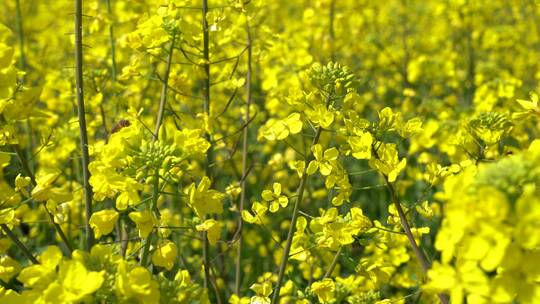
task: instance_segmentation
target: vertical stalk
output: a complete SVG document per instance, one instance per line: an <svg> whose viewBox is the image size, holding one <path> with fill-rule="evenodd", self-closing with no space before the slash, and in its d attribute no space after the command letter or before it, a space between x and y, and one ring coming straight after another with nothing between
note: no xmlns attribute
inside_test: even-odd
<svg viewBox="0 0 540 304"><path fill-rule="evenodd" d="M27 61L25 51L25 41L23 23L20 0L16 0L16 25L18 37L18 42L20 55L19 60L19 69L22 71L27 72ZM26 154L29 161L29 166L33 168L33 164L31 160L32 153L34 145L34 138L31 124L30 119L26 119L26 127L28 134L28 149ZM19 78L20 83L24 83L24 75Z"/></svg>
<svg viewBox="0 0 540 304"><path fill-rule="evenodd" d="M158 169L156 169L154 176L154 178L152 198L150 205L150 210L153 210L158 207L156 207L159 194L159 180ZM145 240L145 243L142 251L141 260L141 266L146 267L148 262L148 258L151 244L152 243L153 231L151 231Z"/></svg>
<svg viewBox="0 0 540 304"><path fill-rule="evenodd" d="M280 265L276 287L273 292L272 304L279 304L279 295L284 275L288 260L293 238L296 226L299 210L299 206L302 201L308 177L307 170L310 161L314 159L313 153L310 153L308 158L305 160L305 164L303 172L297 192L292 216L285 246ZM317 144L323 129L320 125L316 131L315 137L314 137L312 142L310 148ZM326 101L326 107L328 107L332 99L333 94L329 94Z"/></svg>
<svg viewBox="0 0 540 304"><path fill-rule="evenodd" d="M242 267L241 263L242 261L243 236L242 235L243 228L242 211L243 211L246 198L246 184L248 172L248 168L247 163L249 142L248 144L250 113L250 106L252 102L252 92L251 88L252 82L252 45L250 27L248 22L246 26L247 36L247 52L248 56L247 61L246 87L247 95L244 123L242 149L242 165L241 188L241 195L239 204L238 233L238 240L235 267L235 292L240 298L241 283L242 279L241 275Z"/></svg>
<svg viewBox="0 0 540 304"><path fill-rule="evenodd" d="M207 0L202 0L202 18L203 40L203 52L204 62L203 67L205 76L203 85L204 93L203 111L207 116L208 119L210 115L210 75L209 52L209 29L206 17L208 10L208 5ZM203 250L204 276L204 280L203 284L205 288L208 288L208 282L210 274L209 269L209 257L208 253L209 247L206 232L202 232L203 245L202 252ZM206 153L205 174L212 180L213 180L211 172L211 162L213 151L212 144ZM204 137L211 143L210 135L207 130Z"/></svg>
<svg viewBox="0 0 540 304"><path fill-rule="evenodd" d="M113 24L111 23L109 26L109 39L111 51L111 58L112 62L111 71L111 75L113 82L115 82L117 77L116 58L116 48L114 32ZM111 0L107 0L107 13L111 19L113 15L111 3Z"/></svg>
<svg viewBox="0 0 540 304"><path fill-rule="evenodd" d="M336 0L332 0L330 4L329 17L329 26L330 46L330 55L331 61L335 62L335 31L334 26L335 14L335 10Z"/></svg>
<svg viewBox="0 0 540 304"><path fill-rule="evenodd" d="M20 56L19 66L21 70L25 71L26 69L27 64L25 52L24 47L24 34L22 21L22 17L20 0L16 0L16 24L18 35L19 44Z"/></svg>
<svg viewBox="0 0 540 304"><path fill-rule="evenodd" d="M86 236L85 243L85 249L90 250L94 241L94 236L89 224L89 221L92 214L92 197L93 195L89 180L90 175L88 167L89 162L88 139L86 124L83 85L83 72L82 29L82 0L75 0L75 61L76 67L75 71L76 85L77 107L79 126L80 139L82 159L82 164L83 182L85 198L85 232Z"/></svg>
<svg viewBox="0 0 540 304"><path fill-rule="evenodd" d="M159 105L152 141L154 143L158 138L159 131L162 124L165 107L167 98L168 86L168 82L172 61L176 34L177 33L173 32L171 43L169 49L166 66L166 71L165 69ZM155 169L154 179L152 199L151 203L150 208L154 213L159 218L159 211L157 208L157 202L159 194L159 179L158 168ZM142 251L141 266L146 267L148 259L149 251L152 240L152 236L153 232L151 232L146 239Z"/></svg>

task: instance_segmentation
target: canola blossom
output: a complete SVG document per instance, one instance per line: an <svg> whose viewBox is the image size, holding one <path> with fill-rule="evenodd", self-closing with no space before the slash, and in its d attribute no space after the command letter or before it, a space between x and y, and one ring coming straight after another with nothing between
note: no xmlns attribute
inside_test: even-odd
<svg viewBox="0 0 540 304"><path fill-rule="evenodd" d="M540 304L540 2L524 0L429 0L315 0L311 1L225 0L87 0L53 1L5 0L0 3L0 303L74 303L385 304L395 303Z"/></svg>

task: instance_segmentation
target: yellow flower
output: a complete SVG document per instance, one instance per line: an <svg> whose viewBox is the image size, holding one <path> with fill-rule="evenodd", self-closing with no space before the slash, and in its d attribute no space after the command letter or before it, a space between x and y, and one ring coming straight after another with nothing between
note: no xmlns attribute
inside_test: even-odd
<svg viewBox="0 0 540 304"><path fill-rule="evenodd" d="M12 208L7 208L5 209L1 209L0 212L0 224L3 224L12 225L17 222L17 220L15 216L15 210Z"/></svg>
<svg viewBox="0 0 540 304"><path fill-rule="evenodd" d="M372 135L368 132L363 131L359 131L355 136L350 136L347 140L351 148L352 156L357 159L370 159L371 155L373 139Z"/></svg>
<svg viewBox="0 0 540 304"><path fill-rule="evenodd" d="M257 295L251 298L251 303L254 304L267 304L271 303L270 299L269 297L272 292L272 286L270 282L264 281L266 282L261 283L257 283L253 284L249 289L253 290L256 294Z"/></svg>
<svg viewBox="0 0 540 304"><path fill-rule="evenodd" d="M328 149L323 152L321 144L317 144L312 147L312 151L314 155L315 159L310 162L307 169L307 174L310 175L315 173L318 169L323 176L328 176L332 171L335 165L335 161L336 161L339 155L339 151L334 147Z"/></svg>
<svg viewBox="0 0 540 304"><path fill-rule="evenodd" d="M325 303L333 299L334 297L335 285L333 280L328 278L327 278L320 281L315 282L311 285L311 289L317 296L319 301L323 303Z"/></svg>
<svg viewBox="0 0 540 304"><path fill-rule="evenodd" d="M273 191L269 190L263 190L262 194L262 198L267 202L270 203L270 209L269 207L270 212L275 213L279 208L280 205L283 208L287 207L289 201L287 196L283 195L281 195L282 192L282 188L280 183L274 183L273 186Z"/></svg>
<svg viewBox="0 0 540 304"><path fill-rule="evenodd" d="M62 258L62 254L58 248L54 246L49 246L38 258L40 264L36 265L32 265L23 269L20 273L17 279L23 283L25 287L29 288L40 289L44 289L55 279L56 275L56 267L60 262Z"/></svg>
<svg viewBox="0 0 540 304"><path fill-rule="evenodd" d="M313 109L307 109L305 112L307 116L315 125L319 125L323 128L327 128L333 123L334 119L334 113L328 110L324 104L318 104L313 107Z"/></svg>
<svg viewBox="0 0 540 304"><path fill-rule="evenodd" d="M164 267L168 270L171 270L175 263L175 260L177 256L177 246L173 242L166 240L157 246L157 247L153 253L152 258L152 263L156 266Z"/></svg>
<svg viewBox="0 0 540 304"><path fill-rule="evenodd" d="M183 151L189 155L202 155L210 148L210 143L205 139L201 135L203 130L197 129L183 129L183 130L175 132L174 137L174 143Z"/></svg>
<svg viewBox="0 0 540 304"><path fill-rule="evenodd" d="M215 245L220 238L221 230L221 223L213 219L210 219L205 221L201 224L196 226L197 231L205 231L207 232L207 236L210 244Z"/></svg>
<svg viewBox="0 0 540 304"><path fill-rule="evenodd" d="M228 303L231 304L250 304L251 302L249 298L247 297L243 297L241 298L237 296L239 295L233 294L229 299Z"/></svg>
<svg viewBox="0 0 540 304"><path fill-rule="evenodd" d="M405 138L407 138L419 133L422 132L422 121L418 118L414 118L409 120L401 127L399 131L401 136Z"/></svg>
<svg viewBox="0 0 540 304"><path fill-rule="evenodd" d="M139 231L139 236L142 238L147 238L150 233L153 229L154 225L158 223L157 222L149 211L145 210L146 211L138 212L133 212L129 213L129 217L134 223L135 221L136 226Z"/></svg>
<svg viewBox="0 0 540 304"><path fill-rule="evenodd" d="M32 191L32 198L37 201L44 201L51 200L57 202L64 202L72 200L72 194L62 189L63 188L53 187L52 185L59 175L59 173L51 173L37 179L37 184Z"/></svg>
<svg viewBox="0 0 540 304"><path fill-rule="evenodd" d="M4 281L4 282L8 283L12 277L19 273L21 269L21 265L15 260L8 256L4 256L0 258L0 280Z"/></svg>
<svg viewBox="0 0 540 304"><path fill-rule="evenodd" d="M140 303L159 303L160 298L159 287L158 283L153 280L150 272L142 266L136 266L131 269L128 269L127 261L119 260L116 274L115 287L116 293L119 298L125 300L119 302L129 302L130 299Z"/></svg>
<svg viewBox="0 0 540 304"><path fill-rule="evenodd" d="M137 191L135 190L130 190L134 188L131 188L126 191L123 191L116 199L116 208L121 211L125 210L129 206L135 205L135 204L140 202L140 199Z"/></svg>
<svg viewBox="0 0 540 304"><path fill-rule="evenodd" d="M65 298L58 300L63 300L69 302L77 302L83 299L86 295L90 295L100 288L104 281L105 271L98 272L94 271L88 271L80 261L71 260L73 261L64 261L60 266L58 276L62 287L64 291L63 294Z"/></svg>
<svg viewBox="0 0 540 304"><path fill-rule="evenodd" d="M195 183L191 184L184 192L189 195L189 201L196 214L201 218L203 218L208 214L214 213L221 214L223 211L222 201L225 196L221 193L215 190L210 189L211 182L209 178L205 176L201 180L198 186L195 186Z"/></svg>
<svg viewBox="0 0 540 304"><path fill-rule="evenodd" d="M93 213L89 221L90 225L94 231L96 239L99 239L102 235L106 235L112 232L118 219L119 215L116 211L108 209Z"/></svg>
<svg viewBox="0 0 540 304"><path fill-rule="evenodd" d="M247 210L243 210L242 212L242 216L243 220L249 223L253 223L261 225L263 224L264 215L268 209L267 205L256 201L252 205L251 209L254 214L252 214Z"/></svg>
<svg viewBox="0 0 540 304"><path fill-rule="evenodd" d="M530 100L517 99L517 102L527 111L521 112L517 112L512 115L512 119L519 120L525 118L531 115L532 114L539 116L540 116L539 98L537 94L531 91L530 96Z"/></svg>
<svg viewBox="0 0 540 304"><path fill-rule="evenodd" d="M377 151L377 158L373 157L370 159L369 164L372 168L376 169L388 177L388 182L394 182L401 171L405 168L406 164L406 158L399 160L398 156L398 152L395 144L389 144L381 143Z"/></svg>
<svg viewBox="0 0 540 304"><path fill-rule="evenodd" d="M303 125L299 113L292 113L286 118L282 120L269 119L265 126L261 129L262 135L268 140L272 141L277 140L281 140L287 138L291 134L295 134L299 133L302 129Z"/></svg>
<svg viewBox="0 0 540 304"><path fill-rule="evenodd" d="M30 184L31 183L31 179L28 177L24 177L19 174L18 174L15 180L15 191L23 193L25 196L29 196L29 194L27 188Z"/></svg>

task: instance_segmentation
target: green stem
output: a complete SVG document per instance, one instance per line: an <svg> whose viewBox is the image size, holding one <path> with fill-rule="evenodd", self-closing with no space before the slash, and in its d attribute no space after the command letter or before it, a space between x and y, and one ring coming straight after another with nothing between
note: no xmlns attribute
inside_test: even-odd
<svg viewBox="0 0 540 304"><path fill-rule="evenodd" d="M11 240L21 251L33 264L39 264L39 261L34 257L30 251L17 237L6 224L1 224L0 226L4 232Z"/></svg>
<svg viewBox="0 0 540 304"><path fill-rule="evenodd" d="M145 238L145 243L143 249L141 260L141 266L146 267L146 266L148 263L149 251L152 240L153 233L150 233L146 239Z"/></svg>
<svg viewBox="0 0 540 304"><path fill-rule="evenodd" d="M336 0L332 0L330 4L329 17L329 25L330 45L330 57L333 62L335 61L335 32L334 26L335 16L335 10Z"/></svg>
<svg viewBox="0 0 540 304"><path fill-rule="evenodd" d="M310 161L314 159L313 153L309 153L309 158L305 160L305 163L303 172L297 192L292 216L285 246L280 265L276 287L273 292L272 304L279 304L279 295L284 275L288 260L294 234L299 211L299 204L302 202L308 177L307 170ZM321 135L323 129L320 125L316 131L316 133L311 144L310 149L317 144ZM332 99L332 94L328 94L326 102L326 107L328 107Z"/></svg>
<svg viewBox="0 0 540 304"><path fill-rule="evenodd" d="M86 236L85 243L85 249L89 251L92 246L94 241L94 236L89 224L89 221L92 214L92 189L89 183L90 174L88 168L89 162L88 139L86 124L84 99L83 80L83 75L82 26L82 0L75 0L75 61L76 67L75 71L76 85L77 107L79 126L80 139L82 159L83 182L85 198L85 232Z"/></svg>
<svg viewBox="0 0 540 304"><path fill-rule="evenodd" d="M243 230L243 222L241 214L244 208L246 197L246 188L248 171L248 167L247 163L249 142L248 141L249 134L250 108L252 101L252 92L251 88L252 82L252 52L251 35L248 22L247 26L247 52L248 56L247 61L246 87L247 93L247 98L245 114L245 126L243 132L242 155L242 165L241 188L241 195L239 205L238 232L238 240L235 267L235 292L240 298L242 276L241 278L242 268L242 258L243 238L242 234Z"/></svg>
<svg viewBox="0 0 540 304"><path fill-rule="evenodd" d="M203 85L204 95L203 110L209 120L210 114L210 74L209 51L209 29L206 17L208 10L208 5L207 0L202 0L202 18L203 40L203 54L204 62L203 67L205 76ZM210 276L209 266L210 268L209 259L209 246L206 232L202 232L201 234L203 242L202 250L204 267L204 280L203 282L204 288L208 288ZM213 180L211 165L213 157L213 146L211 145L206 154L205 171L206 176ZM204 136L208 142L212 143L210 134L209 134L208 129ZM216 294L218 293L216 289Z"/></svg>
<svg viewBox="0 0 540 304"><path fill-rule="evenodd" d="M167 98L168 87L168 82L170 74L171 66L176 35L177 33L173 32L171 44L170 44L166 67L162 83L162 87L159 105L158 113L154 130L153 139L153 143L157 140L159 132L163 119L164 112Z"/></svg>
<svg viewBox="0 0 540 304"><path fill-rule="evenodd" d="M387 176L383 174L385 180L387 184L392 200L397 211L399 216L402 227L407 237L411 247L423 271L424 275L426 275L430 267L430 264L423 252L419 247L412 233L411 229L401 205L396 191L393 184L388 180ZM448 304L449 301L446 295L439 293L438 295L440 302L444 304Z"/></svg>
<svg viewBox="0 0 540 304"><path fill-rule="evenodd" d="M112 62L111 71L111 75L113 82L115 82L117 77L116 56L116 48L115 41L114 30L112 22L109 26L109 39L111 50L111 58ZM113 17L113 13L111 4L111 0L107 0L107 10L108 14L111 19Z"/></svg>
<svg viewBox="0 0 540 304"><path fill-rule="evenodd" d="M18 145L13 145L12 148L16 155L21 165L24 172L30 179L33 186L37 186L37 182L35 176L32 171L28 163ZM62 240L68 252L69 256L73 250L67 237L63 231L59 224L54 221L54 215L49 211L44 202L42 204L48 216L51 223Z"/></svg>
<svg viewBox="0 0 540 304"><path fill-rule="evenodd" d="M24 47L24 33L22 21L22 17L20 0L16 0L16 23L19 41L20 57L20 59L19 66L22 71L26 71L27 62L26 59Z"/></svg>
<svg viewBox="0 0 540 304"><path fill-rule="evenodd" d="M324 279L330 277L330 276L333 272L336 266L342 251L343 246L340 246L334 257L330 266L326 272L323 278Z"/></svg>
<svg viewBox="0 0 540 304"><path fill-rule="evenodd" d="M152 198L150 203L150 207L149 209L153 211L156 217L160 216L159 215L159 211L157 209L157 202L159 195L159 174L157 168L154 175ZM141 262L141 266L145 267L147 266L150 247L152 240L153 231L151 231L145 241L145 244L143 248Z"/></svg>

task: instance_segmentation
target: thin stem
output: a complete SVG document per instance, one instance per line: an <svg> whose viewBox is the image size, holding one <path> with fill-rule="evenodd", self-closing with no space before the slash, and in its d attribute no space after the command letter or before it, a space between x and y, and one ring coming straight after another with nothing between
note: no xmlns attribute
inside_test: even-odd
<svg viewBox="0 0 540 304"><path fill-rule="evenodd" d="M19 41L20 59L19 66L21 70L25 71L26 69L27 64L24 47L24 35L22 19L21 7L20 0L16 0L16 23Z"/></svg>
<svg viewBox="0 0 540 304"><path fill-rule="evenodd" d="M25 174L30 178L31 182L34 186L38 184L37 183L35 176L32 171L29 164L23 154L23 153L20 148L17 144L13 144L12 147L13 151L14 151Z"/></svg>
<svg viewBox="0 0 540 304"><path fill-rule="evenodd" d="M330 4L329 17L329 25L330 45L330 57L332 61L335 61L335 33L334 26L335 14L335 10L336 0L332 0Z"/></svg>
<svg viewBox="0 0 540 304"><path fill-rule="evenodd" d="M202 0L202 19L203 41L203 54L204 62L203 66L204 72L203 88L204 94L203 110L208 120L210 116L210 78L209 43L209 29L206 17L208 10L208 4L207 0ZM202 249L204 268L204 279L203 284L204 288L208 288L210 276L209 266L209 246L206 232L201 232L203 243ZM212 167L209 165L213 163L213 145L211 144L206 154L205 171L206 176L213 180ZM212 143L210 134L208 129L205 134L205 137L208 142ZM217 289L215 289L216 298L219 298Z"/></svg>
<svg viewBox="0 0 540 304"><path fill-rule="evenodd" d="M89 224L89 221L92 214L92 199L93 193L89 181L90 175L88 167L89 162L88 139L86 124L83 83L83 53L82 49L83 45L82 32L82 0L75 0L75 61L76 67L75 71L76 85L77 107L79 126L80 139L82 158L82 162L83 182L85 198L85 212L86 216L85 221L85 232L86 236L85 243L85 249L90 250L94 241L94 236Z"/></svg>
<svg viewBox="0 0 540 304"><path fill-rule="evenodd" d="M113 82L115 82L117 77L116 58L116 45L115 41L114 30L112 21L111 19L111 23L109 26L109 39L111 51L111 58L112 62L111 69L111 75ZM107 11L110 18L114 17L113 16L112 8L111 4L111 0L107 0Z"/></svg>
<svg viewBox="0 0 540 304"><path fill-rule="evenodd" d="M400 203L393 184L389 182L387 177L385 175L384 177L391 195L392 200L395 206L399 216L402 227L408 239L411 246L424 273L426 273L430 267L429 263L427 259L417 244L411 231L411 229Z"/></svg>
<svg viewBox="0 0 540 304"><path fill-rule="evenodd" d="M150 246L152 239L153 233L150 233L145 240L145 243L142 250L141 265L141 266L146 267L146 266L148 263L149 252Z"/></svg>
<svg viewBox="0 0 540 304"><path fill-rule="evenodd" d="M24 172L30 179L33 186L37 186L37 182L35 176L30 168L29 164L23 154L18 145L13 145L12 148L16 155L21 165ZM59 224L54 221L54 215L49 211L44 203L42 203L48 216L51 223L62 240L68 251L69 256L73 250L67 237L63 231Z"/></svg>
<svg viewBox="0 0 540 304"><path fill-rule="evenodd" d="M242 277L241 278L242 266L242 257L243 239L242 235L243 227L243 221L241 215L243 211L246 198L246 189L248 169L247 161L248 157L248 150L249 144L248 140L249 132L247 123L250 121L250 106L252 102L252 92L251 87L252 83L252 52L251 35L249 27L249 22L246 26L247 36L247 53L248 51L246 82L247 98L245 114L245 120L246 126L243 130L242 157L242 168L241 191L241 195L239 204L238 225L238 241L235 265L235 292L240 298L241 296L240 292Z"/></svg>
<svg viewBox="0 0 540 304"><path fill-rule="evenodd" d="M302 201L305 190L306 184L308 177L307 170L309 162L314 159L313 153L309 154L309 158L305 160L305 164L303 172L297 192L297 198L295 202L286 243L280 265L276 287L273 292L272 304L279 304L279 295L283 279L286 266L288 261L296 224L299 212L299 206ZM322 132L322 128L323 127L319 126L316 131L315 137L313 139L311 146L312 147L318 143L320 136ZM326 108L330 104L332 94L329 94L326 101Z"/></svg>
<svg viewBox="0 0 540 304"><path fill-rule="evenodd" d="M6 224L1 224L0 226L4 232L11 240L21 251L33 264L39 264L39 261L34 257L30 251L17 237L10 229Z"/></svg>
<svg viewBox="0 0 540 304"><path fill-rule="evenodd" d="M399 201L399 199L393 184L389 181L386 175L383 175L388 187L392 200L397 211L399 216L402 227L407 237L411 247L423 271L424 275L426 274L430 267L430 264L423 252L419 247L413 235L405 214ZM438 295L440 302L444 304L448 304L449 301L446 295L439 293Z"/></svg>
<svg viewBox="0 0 540 304"><path fill-rule="evenodd" d="M166 68L163 79L160 99L158 113L154 130L153 135L153 143L157 140L159 132L163 119L164 112L167 99L168 85L168 80L170 75L171 65L173 55L173 51L176 37L176 32L173 32L172 39L169 49L169 53L167 59Z"/></svg>
<svg viewBox="0 0 540 304"><path fill-rule="evenodd" d="M328 278L333 272L336 266L340 256L343 247L341 246L340 246L334 257L330 266L323 277L323 279Z"/></svg>

